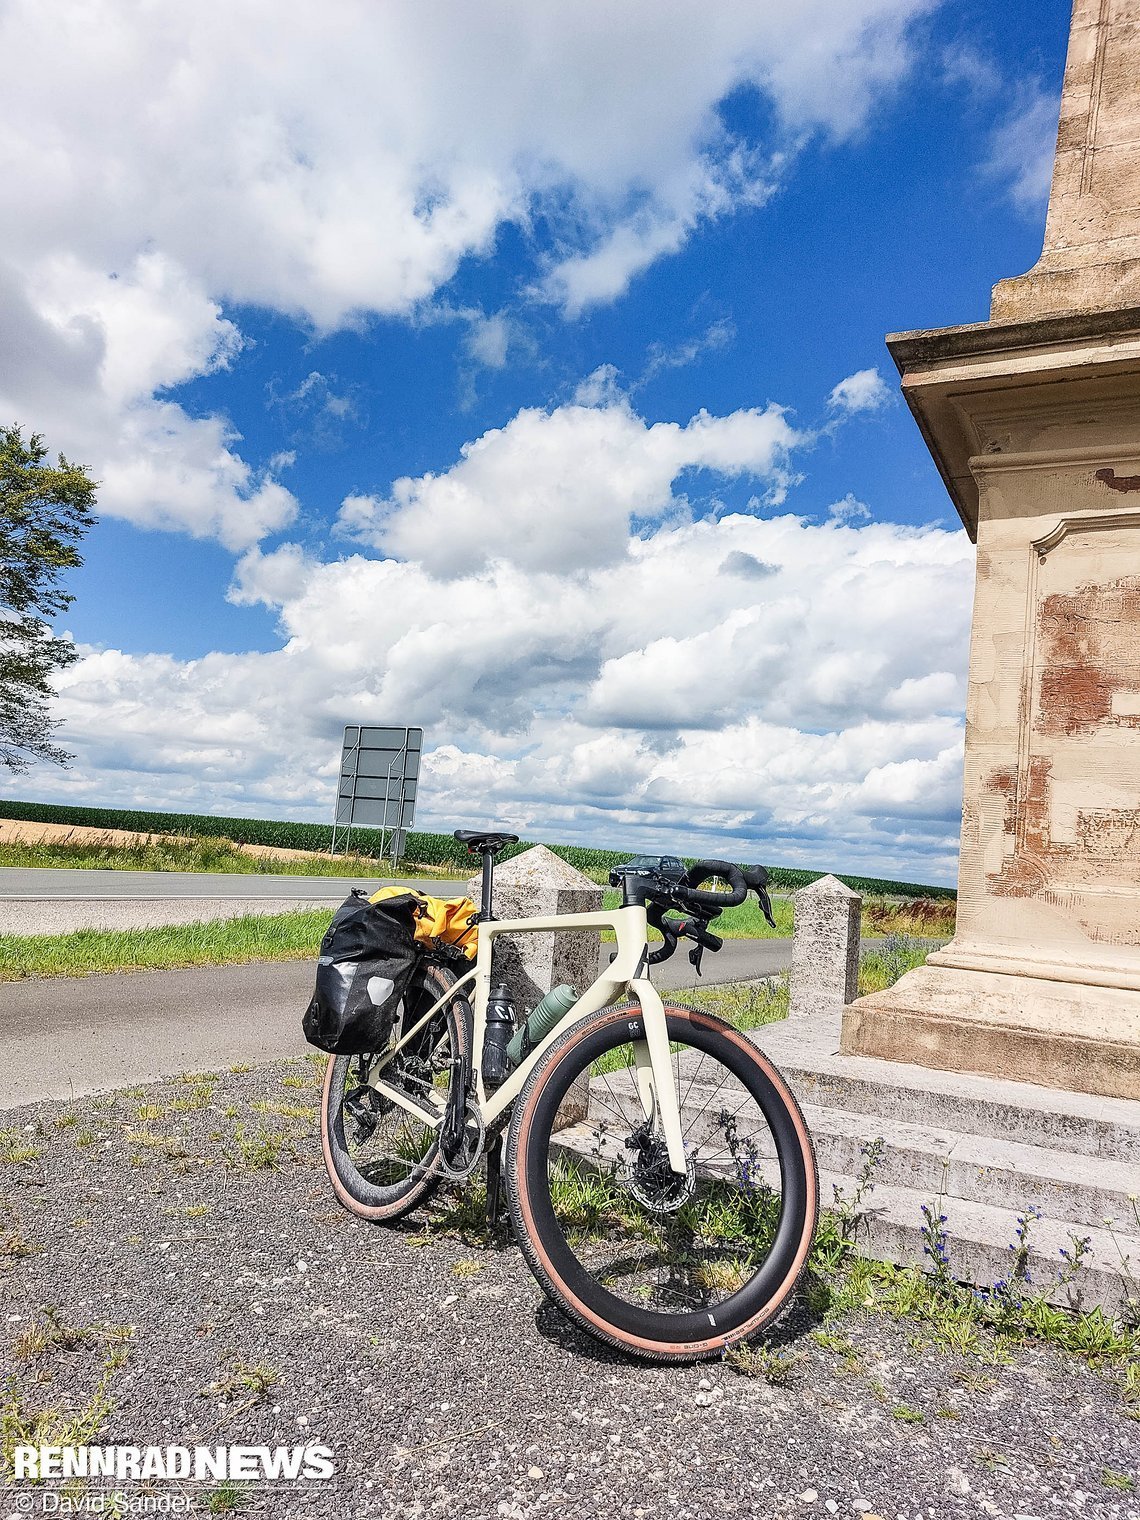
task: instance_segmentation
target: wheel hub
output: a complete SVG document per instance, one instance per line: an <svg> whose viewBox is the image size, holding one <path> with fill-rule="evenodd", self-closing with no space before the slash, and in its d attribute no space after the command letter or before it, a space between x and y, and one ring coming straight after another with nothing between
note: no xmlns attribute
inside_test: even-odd
<svg viewBox="0 0 1140 1520"><path fill-rule="evenodd" d="M645 1207L658 1215L678 1211L694 1193L696 1181L695 1161L691 1153L686 1156L686 1170L684 1174L675 1174L670 1164L664 1138L650 1133L646 1124L625 1140L626 1148L632 1153L626 1161L626 1182L630 1192Z"/></svg>

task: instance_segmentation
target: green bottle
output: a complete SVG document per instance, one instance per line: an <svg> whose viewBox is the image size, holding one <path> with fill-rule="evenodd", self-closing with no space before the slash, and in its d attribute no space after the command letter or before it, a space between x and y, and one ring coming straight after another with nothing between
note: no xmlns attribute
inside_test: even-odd
<svg viewBox="0 0 1140 1520"><path fill-rule="evenodd" d="M506 1054L511 1066L518 1066L530 1053L561 1021L578 999L577 991L567 983L554 988L545 995L507 1045Z"/></svg>

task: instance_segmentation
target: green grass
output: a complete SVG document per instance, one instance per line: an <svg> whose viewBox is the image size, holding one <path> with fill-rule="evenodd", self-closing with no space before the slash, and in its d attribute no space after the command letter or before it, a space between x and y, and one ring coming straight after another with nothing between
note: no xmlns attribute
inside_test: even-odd
<svg viewBox="0 0 1140 1520"><path fill-rule="evenodd" d="M676 994L677 1001L718 1015L741 1030L753 1030L785 1018L788 1012L789 988L787 975L755 983L732 983L684 989Z"/></svg>
<svg viewBox="0 0 1140 1520"><path fill-rule="evenodd" d="M331 916L327 910L276 915L250 915L222 921L125 930L80 930L65 934L24 936L0 935L0 981L59 975L79 975L124 971L314 958Z"/></svg>
<svg viewBox="0 0 1140 1520"><path fill-rule="evenodd" d="M930 948L904 935L887 935L882 944L864 952L860 961L858 991L861 996L884 990L892 985L907 972L924 964Z"/></svg>

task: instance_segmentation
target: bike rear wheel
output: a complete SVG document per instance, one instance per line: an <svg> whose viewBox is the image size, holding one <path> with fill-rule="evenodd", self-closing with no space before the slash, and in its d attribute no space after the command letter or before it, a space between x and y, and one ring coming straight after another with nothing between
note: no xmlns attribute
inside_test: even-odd
<svg viewBox="0 0 1140 1520"><path fill-rule="evenodd" d="M442 1178L436 1128L372 1089L367 1080L378 1059L377 1054L329 1057L321 1105L321 1136L325 1165L339 1201L359 1217L374 1221L393 1221L425 1202ZM466 1000L460 992L440 1009L419 1037L385 1067L383 1080L441 1117L447 1104L453 1055L464 1050L467 1036ZM417 967L405 997L400 1029L409 1029L458 980L446 967L424 962Z"/></svg>
<svg viewBox="0 0 1140 1520"><path fill-rule="evenodd" d="M670 1171L659 1121L648 1117L637 1092L635 1047L645 1048L641 1009L633 1005L607 1009L572 1027L535 1068L515 1105L507 1148L507 1180L513 1218L524 1255L543 1289L575 1322L600 1339L653 1360L696 1360L755 1335L785 1307L807 1262L818 1216L818 1181L811 1142L800 1109L782 1077L745 1034L707 1013L667 1004L666 1014L688 1163L684 1178ZM589 1113L567 1129L556 1129L556 1117L574 1081L587 1071L591 1075Z"/></svg>

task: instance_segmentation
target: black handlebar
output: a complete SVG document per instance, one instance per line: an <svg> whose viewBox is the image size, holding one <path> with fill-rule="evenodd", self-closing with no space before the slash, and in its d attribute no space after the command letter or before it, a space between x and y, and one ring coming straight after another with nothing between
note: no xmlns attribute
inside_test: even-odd
<svg viewBox="0 0 1140 1520"><path fill-rule="evenodd" d="M679 895L694 906L711 907L719 910L744 903L748 888L744 875L739 867L732 863L718 860L699 860L686 873L685 883L679 888ZM729 893L699 890L699 884L710 878L717 878L727 883L730 889Z"/></svg>
<svg viewBox="0 0 1140 1520"><path fill-rule="evenodd" d="M755 891L765 918L776 927L767 891L768 873L762 866L739 867L733 863L714 859L699 860L686 870L676 857L639 857L610 872L611 885L622 886L624 906L643 905L647 910L647 923L661 932L663 943L646 955L649 965L667 960L675 951L681 937L695 942L689 958L699 974L704 949L721 950L723 939L709 932L707 924L723 910L743 904L749 890ZM713 878L723 881L729 890L705 890L701 884ZM682 914L692 909L692 916L666 917L666 913Z"/></svg>

